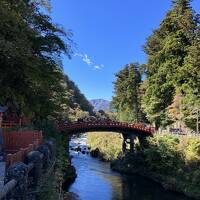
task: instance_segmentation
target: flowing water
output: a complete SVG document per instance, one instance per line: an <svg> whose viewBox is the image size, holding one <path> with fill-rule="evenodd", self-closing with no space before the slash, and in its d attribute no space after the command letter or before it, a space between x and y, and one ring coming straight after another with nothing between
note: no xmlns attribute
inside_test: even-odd
<svg viewBox="0 0 200 200"><path fill-rule="evenodd" d="M154 182L139 176L127 176L114 172L110 168L110 164L103 162L91 157L87 153L83 154L75 151L71 151L71 155L73 156L72 163L75 167L77 172L77 177L74 183L70 187L68 191L75 194L80 198L77 199L84 200L192 200L182 195L164 190L160 185ZM81 138L77 139L72 139L70 145L73 147L80 146L84 151L88 151L86 144L86 138L84 134Z"/></svg>

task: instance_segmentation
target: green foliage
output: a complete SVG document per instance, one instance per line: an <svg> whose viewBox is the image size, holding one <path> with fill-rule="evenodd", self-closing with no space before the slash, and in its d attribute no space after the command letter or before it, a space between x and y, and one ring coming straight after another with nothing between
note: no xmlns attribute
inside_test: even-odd
<svg viewBox="0 0 200 200"><path fill-rule="evenodd" d="M200 140L198 140L194 137L192 138L186 139L185 149L184 153L185 155L186 163L190 164L193 163L199 163L200 165Z"/></svg>
<svg viewBox="0 0 200 200"><path fill-rule="evenodd" d="M114 121L117 119L117 113L116 112L106 111L105 112L105 113L108 119L110 119Z"/></svg>
<svg viewBox="0 0 200 200"><path fill-rule="evenodd" d="M141 96L140 93L140 89L141 77L139 71L139 66L136 62L135 64L131 64L127 65L117 74L116 75L116 81L114 84L115 96L114 96L111 104L116 110L118 115L118 119L122 121L133 122L137 122L143 120L143 114L141 110L140 100Z"/></svg>
<svg viewBox="0 0 200 200"><path fill-rule="evenodd" d="M187 125L194 128L194 120L192 110L199 106L200 97L199 94L200 85L199 76L200 78L199 49L199 19L192 8L190 6L190 0L177 0L173 2L173 7L167 14L165 18L161 23L159 28L155 30L151 36L148 39L145 46L145 51L148 56L148 62L145 67L146 79L143 84L144 94L142 98L142 106L146 114L148 119L158 127L161 126L165 126L173 122L176 116L169 116L168 107L172 104L174 99L178 95L183 97L180 103L182 110L183 118Z"/></svg>
<svg viewBox="0 0 200 200"><path fill-rule="evenodd" d="M168 185L172 188L174 187L179 188L179 190L191 195L199 195L199 191L200 165L200 139L197 137L179 137L168 135L161 136L157 135L154 137L147 139L147 143L143 152L142 152L137 144L136 152L133 154L127 154L124 158L114 162L119 164L118 169L123 169L124 172L129 173L129 172L138 173L152 177L156 177L157 182L159 179L163 184ZM122 139L115 133L88 133L88 145L93 149L98 148L100 152L103 159L110 161L117 159L121 151Z"/></svg>
<svg viewBox="0 0 200 200"><path fill-rule="evenodd" d="M200 177L200 137L179 137L167 135L155 135L155 137L149 138L147 139L144 151L141 151L138 145L134 153L128 153L121 158L112 162L111 167L117 171L126 173L131 174L139 174L145 176L154 180L161 183L167 189L173 190L184 193L190 197L195 197L195 199L199 199L200 195L199 189L200 185L199 179Z"/></svg>
<svg viewBox="0 0 200 200"><path fill-rule="evenodd" d="M165 186L168 185L172 188L179 188L178 190L194 196L200 196L199 190L200 182L199 184L200 170L200 139L197 137L179 137L167 135L162 136L156 135L156 136L147 140L148 144L145 148L143 152L137 150L135 154L127 155L124 159L126 163L122 162L123 167L128 163L131 167L128 169L127 167L125 170L142 174L142 175L146 175L154 179L155 178L164 184Z"/></svg>
<svg viewBox="0 0 200 200"><path fill-rule="evenodd" d="M150 139L149 142L149 148L146 149L144 153L145 155L145 162L146 160L148 167L149 165L149 169L157 173L168 175L168 174L171 175L179 169L184 163L182 157L183 159L182 151L178 148L179 140L179 139L175 137L169 136L161 137L157 136L155 137Z"/></svg>
<svg viewBox="0 0 200 200"><path fill-rule="evenodd" d="M66 40L66 44L61 38L62 35L69 39L66 33L62 29L62 28L52 24L50 17L40 12L38 4L28 1L21 0L13 3L11 1L3 0L0 3L0 39L1 43L0 54L0 85L2 86L0 92L0 104L6 104L8 100L14 102L18 107L19 113L26 113L24 114L35 116L36 118L45 117L50 114L54 115L53 111L59 108L55 101L62 101L60 93L64 91L59 81L62 79L62 70L58 63L58 60L62 52L70 55L70 47Z"/></svg>
<svg viewBox="0 0 200 200"><path fill-rule="evenodd" d="M37 0L27 1L21 0L14 2L7 0L1 0L0 4L0 83L1 87L0 92L0 105L6 105L11 102L16 105L18 115L25 115L35 120L39 120L53 118L64 118L68 117L68 112L70 108L77 107L85 111L91 111L91 107L85 97L82 95L77 87L68 77L63 74L61 59L61 55L65 54L70 58L72 51L72 47L73 43L71 38L73 33L69 32L65 32L62 27L54 24L51 19L50 16L42 12L41 6L49 7L49 0Z"/></svg>
<svg viewBox="0 0 200 200"><path fill-rule="evenodd" d="M101 156L104 160L109 161L117 159L121 151L122 143L122 139L118 133L104 132L95 132L91 133L88 133L87 141L89 148L90 146L92 150L95 150L97 148L99 149Z"/></svg>
<svg viewBox="0 0 200 200"><path fill-rule="evenodd" d="M76 176L75 171L71 169L73 168L70 161L69 155L66 149L68 148L68 141L69 139L67 135L62 134L57 130L52 121L45 121L38 123L35 127L36 129L41 130L43 131L43 135L46 139L51 138L55 138L56 140L56 150L57 148L56 157L56 163L55 168L52 173L47 175L47 177L44 177L44 180L42 179L38 189L39 191L37 195L37 199L43 200L48 198L49 200L60 199L65 199L65 191L62 190L62 185L65 181L69 180L65 177L71 177L75 178Z"/></svg>
<svg viewBox="0 0 200 200"><path fill-rule="evenodd" d="M80 118L86 117L94 114L93 111L93 107L83 94L81 92L78 87L79 86L76 86L74 82L70 80L68 76L66 74L65 76L66 90L68 93L68 105L70 108L70 113L69 117L73 120Z"/></svg>

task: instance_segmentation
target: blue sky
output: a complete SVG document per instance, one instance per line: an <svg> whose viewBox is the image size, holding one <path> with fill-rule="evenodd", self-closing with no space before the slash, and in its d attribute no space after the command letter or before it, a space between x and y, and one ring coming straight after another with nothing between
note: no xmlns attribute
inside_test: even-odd
<svg viewBox="0 0 200 200"><path fill-rule="evenodd" d="M171 8L171 0L58 0L52 0L52 17L54 22L63 26L67 30L71 29L74 35L73 39L77 46L75 53L71 60L65 57L63 59L63 65L65 73L77 84L82 92L89 99L103 98L104 99L111 100L113 93L113 82L115 78L114 74L118 72L124 65L133 62L146 63L146 58L142 47L145 43L146 39L152 32L152 30L158 27L160 22L165 16L166 12ZM200 0L194 0L192 4L196 11L200 14Z"/></svg>

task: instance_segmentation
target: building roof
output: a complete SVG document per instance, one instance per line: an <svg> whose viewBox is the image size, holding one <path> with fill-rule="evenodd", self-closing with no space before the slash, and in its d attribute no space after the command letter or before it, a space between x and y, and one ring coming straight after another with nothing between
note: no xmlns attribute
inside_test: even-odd
<svg viewBox="0 0 200 200"><path fill-rule="evenodd" d="M6 111L7 110L7 106L2 106L4 107L0 106L0 113L2 113Z"/></svg>

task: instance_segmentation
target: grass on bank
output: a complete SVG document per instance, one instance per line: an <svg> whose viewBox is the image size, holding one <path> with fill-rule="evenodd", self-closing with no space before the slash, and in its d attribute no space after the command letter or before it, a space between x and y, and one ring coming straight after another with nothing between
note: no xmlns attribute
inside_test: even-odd
<svg viewBox="0 0 200 200"><path fill-rule="evenodd" d="M108 161L116 160L121 151L122 143L123 140L122 139L121 134L112 132L92 132L87 134L87 143L91 150L94 150L98 148L100 152L100 157L105 160Z"/></svg>

